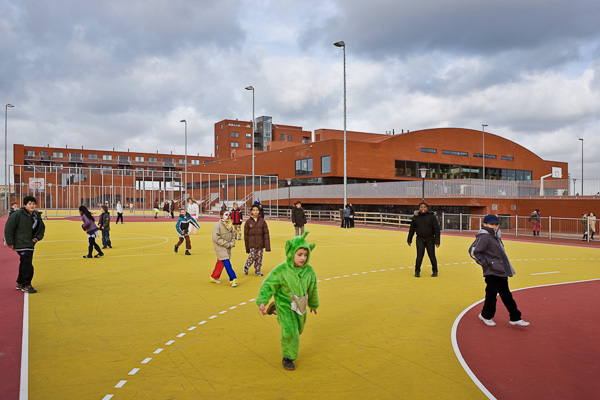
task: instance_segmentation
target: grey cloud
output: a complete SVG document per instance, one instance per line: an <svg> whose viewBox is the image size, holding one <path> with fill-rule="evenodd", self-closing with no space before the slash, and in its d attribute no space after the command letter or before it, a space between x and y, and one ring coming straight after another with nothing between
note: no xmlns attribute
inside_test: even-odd
<svg viewBox="0 0 600 400"><path fill-rule="evenodd" d="M322 43L328 45L332 37L345 40L355 51L364 55L379 58L392 55L403 58L422 51L448 51L460 54L489 54L517 49L529 49L552 43L563 45L576 41L597 39L600 35L597 28L600 17L600 9L596 0L584 0L575 2L519 1L483 2L479 0L437 1L424 2L385 0L364 2L360 0L335 1L339 13L316 26L310 24L304 29L300 40L305 47L313 43Z"/></svg>

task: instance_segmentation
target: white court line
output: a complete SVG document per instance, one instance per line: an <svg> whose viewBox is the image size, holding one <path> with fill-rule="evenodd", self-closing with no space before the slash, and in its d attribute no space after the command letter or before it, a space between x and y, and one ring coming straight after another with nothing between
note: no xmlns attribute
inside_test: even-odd
<svg viewBox="0 0 600 400"><path fill-rule="evenodd" d="M120 380L118 384L113 387L115 388L122 388L127 382L127 380Z"/></svg>
<svg viewBox="0 0 600 400"><path fill-rule="evenodd" d="M494 400L496 399L479 380L474 374L467 364L462 355L458 346L456 334L458 325L463 316L470 310L477 305L482 303L485 300L483 299L473 304L461 312L454 321L451 332L451 340L453 349L458 360L465 371L477 386L489 399ZM528 287L511 290L513 292L528 289L562 285L577 283L596 281L600 280L600 279L592 279L588 280L576 281L570 282L566 282L551 284Z"/></svg>
<svg viewBox="0 0 600 400"><path fill-rule="evenodd" d="M529 275L538 275L551 274L560 273L560 271L551 271L553 272L548 272L536 273L532 273Z"/></svg>
<svg viewBox="0 0 600 400"><path fill-rule="evenodd" d="M141 364L146 364L151 360L153 359L151 358L145 358L142 362L141 360Z"/></svg>
<svg viewBox="0 0 600 400"><path fill-rule="evenodd" d="M28 330L29 324L28 322L29 318L29 299L28 297L29 293L24 293L23 318L23 324L21 358L20 386L19 400L28 400L28 350L29 346L28 342L29 336Z"/></svg>

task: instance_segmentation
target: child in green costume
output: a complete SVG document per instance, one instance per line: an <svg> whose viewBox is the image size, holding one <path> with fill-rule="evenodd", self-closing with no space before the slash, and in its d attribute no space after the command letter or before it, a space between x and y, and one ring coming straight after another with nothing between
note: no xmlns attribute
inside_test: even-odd
<svg viewBox="0 0 600 400"><path fill-rule="evenodd" d="M309 231L301 235L285 242L286 261L272 270L262 283L256 303L260 308L261 313L265 315L273 313L277 315L277 320L281 327L281 344L283 358L282 362L285 370L295 370L293 361L297 358L299 346L299 335L303 332L306 319L306 306L316 315L319 305L316 274L313 268L309 265L310 255L316 244L309 244L305 239ZM274 305L270 305L267 310L265 306L273 295L276 312L272 310Z"/></svg>

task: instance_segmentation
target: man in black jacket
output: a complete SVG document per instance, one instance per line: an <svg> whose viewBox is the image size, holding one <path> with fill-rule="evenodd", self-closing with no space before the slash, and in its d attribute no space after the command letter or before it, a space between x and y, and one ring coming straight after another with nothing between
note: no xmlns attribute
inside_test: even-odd
<svg viewBox="0 0 600 400"><path fill-rule="evenodd" d="M302 210L302 205L300 201L296 201L293 208L291 212L291 219L293 224L295 228L295 236L301 236L304 232L304 227L307 221L306 216L303 209Z"/></svg>
<svg viewBox="0 0 600 400"><path fill-rule="evenodd" d="M35 244L44 238L45 226L40 212L36 211L37 203L36 199L32 196L26 196L23 201L24 207L12 213L6 223L4 232L7 246L17 252L20 257L19 271L17 281L16 289L28 293L36 293L37 291L32 287L31 283L34 273L34 267L32 263Z"/></svg>
<svg viewBox="0 0 600 400"><path fill-rule="evenodd" d="M419 210L415 212L411 223L407 241L408 245L411 246L414 234L416 233L417 256L415 264L415 277L420 277L420 270L425 251L426 250L432 266L432 277L437 277L438 273L437 260L435 254L435 248L440 246L440 227L434 213L428 211L428 205L424 202L419 203Z"/></svg>
<svg viewBox="0 0 600 400"><path fill-rule="evenodd" d="M489 214L485 216L483 222L482 227L469 249L469 254L483 269L483 274L486 283L484 307L478 317L486 326L494 326L497 324L492 320L496 311L496 300L498 293L510 315L510 324L518 326L527 326L531 323L521 320L521 313L518 308L509 289L508 282L508 277L512 277L515 272L506 254L500 235L498 216Z"/></svg>

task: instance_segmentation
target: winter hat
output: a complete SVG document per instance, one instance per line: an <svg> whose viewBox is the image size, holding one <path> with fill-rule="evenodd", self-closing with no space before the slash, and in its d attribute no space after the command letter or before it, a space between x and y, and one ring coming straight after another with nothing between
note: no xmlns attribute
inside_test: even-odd
<svg viewBox="0 0 600 400"><path fill-rule="evenodd" d="M483 223L492 224L499 224L500 222L497 216L492 214L488 214L490 215L486 215L483 220Z"/></svg>

